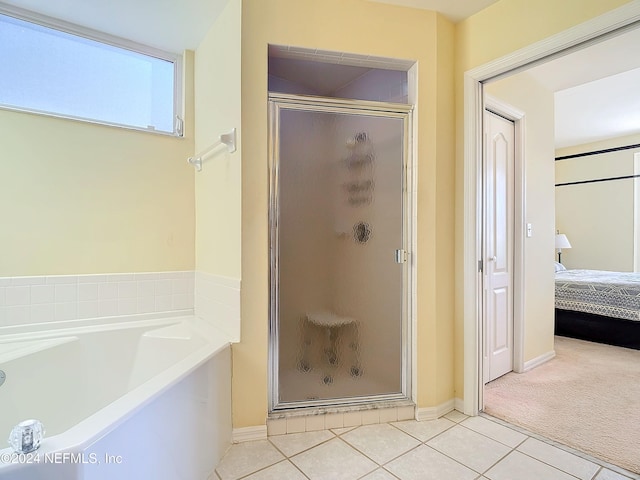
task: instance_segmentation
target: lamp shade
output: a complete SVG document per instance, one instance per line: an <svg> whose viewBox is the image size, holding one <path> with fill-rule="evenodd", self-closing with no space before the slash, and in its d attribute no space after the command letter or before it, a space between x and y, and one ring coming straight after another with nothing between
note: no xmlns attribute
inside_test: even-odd
<svg viewBox="0 0 640 480"><path fill-rule="evenodd" d="M555 239L555 248L571 248L571 245L568 239L565 234L556 234Z"/></svg>

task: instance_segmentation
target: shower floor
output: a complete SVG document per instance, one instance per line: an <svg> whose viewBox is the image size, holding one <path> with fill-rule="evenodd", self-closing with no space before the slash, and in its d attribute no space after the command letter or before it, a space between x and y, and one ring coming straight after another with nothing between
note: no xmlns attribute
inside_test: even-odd
<svg viewBox="0 0 640 480"><path fill-rule="evenodd" d="M330 373L319 370L304 372L297 369L290 369L280 372L280 402L288 402L318 400L329 400L341 398L363 397L388 394L400 393L400 386L389 385L392 382L382 382L363 372L361 376L354 377L342 369L330 372L331 381L325 384L325 378Z"/></svg>

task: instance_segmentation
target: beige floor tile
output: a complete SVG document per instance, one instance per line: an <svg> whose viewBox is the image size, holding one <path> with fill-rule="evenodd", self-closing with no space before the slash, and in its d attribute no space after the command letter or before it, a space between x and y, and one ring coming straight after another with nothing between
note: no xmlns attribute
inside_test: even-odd
<svg viewBox="0 0 640 480"><path fill-rule="evenodd" d="M339 436L343 435L343 434L353 430L354 429L358 427L344 427L342 428L336 428L331 430L333 433Z"/></svg>
<svg viewBox="0 0 640 480"><path fill-rule="evenodd" d="M407 434L388 424L381 424L377 425L370 425L359 427L352 431L342 435L342 439L370 458L374 461L381 465L405 453L419 445L420 442Z"/></svg>
<svg viewBox="0 0 640 480"><path fill-rule="evenodd" d="M387 471L382 468L380 468L362 478L362 480L397 480L397 477L396 477Z"/></svg>
<svg viewBox="0 0 640 480"><path fill-rule="evenodd" d="M284 460L284 456L267 440L262 440L258 441L242 443L232 445L225 455L216 469L218 474L222 480L234 480L250 474Z"/></svg>
<svg viewBox="0 0 640 480"><path fill-rule="evenodd" d="M323 430L325 431L310 432L306 432L280 436L270 437L269 439L278 450L288 457L295 455L303 451L318 445L332 438L335 438L335 435L329 431Z"/></svg>
<svg viewBox="0 0 640 480"><path fill-rule="evenodd" d="M599 466L582 458L572 454L553 446L533 438L528 438L523 444L519 446L517 450L546 463L563 471L584 480L591 480L599 469Z"/></svg>
<svg viewBox="0 0 640 480"><path fill-rule="evenodd" d="M245 478L245 480L306 480L306 477L290 462L286 460L260 471Z"/></svg>
<svg viewBox="0 0 640 480"><path fill-rule="evenodd" d="M450 480L640 480L640 476L613 467L603 468L596 459L591 461L538 439L531 438L505 425L484 417L467 417L457 412L453 412L437 420L419 422L412 420L354 427L342 427L342 413L336 416L338 427L328 430L272 436L265 440L236 444L231 447L208 480L237 480L241 479L262 480L389 480Z"/></svg>
<svg viewBox="0 0 640 480"><path fill-rule="evenodd" d="M470 418L457 410L454 410L443 416L446 418L456 423L458 423L468 418Z"/></svg>
<svg viewBox="0 0 640 480"><path fill-rule="evenodd" d="M519 452L514 451L487 472L484 475L491 480L575 480L575 477L569 475L548 465Z"/></svg>
<svg viewBox="0 0 640 480"><path fill-rule="evenodd" d="M473 480L477 478L479 474L425 445L421 446L388 463L385 468L402 480L442 480L446 479L465 480Z"/></svg>
<svg viewBox="0 0 640 480"><path fill-rule="evenodd" d="M377 465L373 462L341 440L336 438L297 455L290 459L300 470L312 480L356 480L376 469Z"/></svg>
<svg viewBox="0 0 640 480"><path fill-rule="evenodd" d="M474 417L469 417L461 422L461 425L484 435L508 446L515 448L527 439L527 436L517 431L480 416L476 416Z"/></svg>
<svg viewBox="0 0 640 480"><path fill-rule="evenodd" d="M455 423L445 418L441 418L436 420L420 421L412 420L392 423L392 425L400 429L421 441L424 442L447 430L455 425Z"/></svg>
<svg viewBox="0 0 640 480"><path fill-rule="evenodd" d="M457 425L427 442L428 445L479 473L483 473L511 451L511 448L476 432L465 428L459 425Z"/></svg>
<svg viewBox="0 0 640 480"><path fill-rule="evenodd" d="M606 469L603 468L598 474L595 478L595 480L627 480L630 478L625 476L624 476L610 470Z"/></svg>

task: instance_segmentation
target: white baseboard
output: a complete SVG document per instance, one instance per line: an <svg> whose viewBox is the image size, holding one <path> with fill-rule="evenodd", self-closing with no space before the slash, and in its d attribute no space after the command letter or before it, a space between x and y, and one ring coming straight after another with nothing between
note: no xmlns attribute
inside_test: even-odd
<svg viewBox="0 0 640 480"><path fill-rule="evenodd" d="M232 443L240 443L250 441L267 439L267 425L259 425L261 426L245 427L233 429L232 434Z"/></svg>
<svg viewBox="0 0 640 480"><path fill-rule="evenodd" d="M541 365L554 358L556 354L554 350L548 352L533 359L525 362L524 365L523 373L528 371Z"/></svg>
<svg viewBox="0 0 640 480"><path fill-rule="evenodd" d="M459 412L464 413L464 400L460 398L455 398L454 401L455 410Z"/></svg>
<svg viewBox="0 0 640 480"><path fill-rule="evenodd" d="M456 409L456 400L452 399L434 407L416 408L416 420L421 421L434 420L439 418Z"/></svg>

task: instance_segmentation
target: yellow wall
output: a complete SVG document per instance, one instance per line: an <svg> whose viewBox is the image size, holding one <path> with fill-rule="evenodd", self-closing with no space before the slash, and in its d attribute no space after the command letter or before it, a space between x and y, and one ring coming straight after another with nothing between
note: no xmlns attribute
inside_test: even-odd
<svg viewBox="0 0 640 480"><path fill-rule="evenodd" d="M436 197L434 205L436 210L435 234L436 250L426 258L419 256L418 273L419 284L421 276L426 274L433 283L427 285L435 295L434 302L436 306L435 331L429 333L429 345L418 344L418 359L429 352L421 352L421 348L436 349L433 357L438 361L428 361L422 366L433 369L419 379L422 389L428 391L433 388L435 393L428 398L427 406L439 405L453 398L454 352L454 271L455 217L454 213L455 197L455 167L452 163L455 159L455 143L453 133L455 129L455 110L453 101L455 93L455 79L453 65L455 46L454 41L455 27L443 17L438 15L436 19L439 38L437 44L436 85L437 89L436 116L427 120L435 123L436 145L436 168L435 181ZM420 225L422 217L418 217L419 253L427 243L419 240L433 228L433 224ZM426 304L425 289L419 289L418 310ZM420 197L423 190L421 186L424 176L420 172L418 192ZM436 270L434 276L431 265L434 256L436 260ZM423 158L419 163L419 170L428 160ZM418 87L419 93L424 90L424 81ZM418 407L424 407L426 402L418 400ZM425 382L436 381L433 385ZM434 188L433 184L427 188Z"/></svg>
<svg viewBox="0 0 640 480"><path fill-rule="evenodd" d="M196 154L205 150L219 139L219 135L228 132L235 127L237 131L237 151L231 154L225 146L218 147L203 163L202 171L195 174L196 220L196 270L234 278L240 278L241 196L241 183L240 176L242 161L241 128L241 0L230 0L197 49L195 56L195 148Z"/></svg>
<svg viewBox="0 0 640 480"><path fill-rule="evenodd" d="M193 152L193 140L188 131L184 139L39 115L0 110L0 198L2 225L0 229L0 276L8 276L191 270L194 266L194 226L193 173L185 159Z"/></svg>
<svg viewBox="0 0 640 480"><path fill-rule="evenodd" d="M544 0L532 2L528 0L501 0L456 25L456 56L455 60L456 108L456 232L456 292L460 292L455 301L455 390L457 398L463 398L464 392L463 312L463 235L464 162L463 149L464 101L463 84L464 72L492 61L607 12L628 2L624 0Z"/></svg>
<svg viewBox="0 0 640 480"><path fill-rule="evenodd" d="M564 249L562 253L562 263L568 268L574 268L619 271L634 271L634 179L621 180L561 186L556 187L556 228L567 235L572 245L572 249ZM634 175L634 154L640 152L639 148L567 159L555 162L556 183L562 183ZM635 144L640 144L640 135L633 135L556 150L556 156L564 156Z"/></svg>
<svg viewBox="0 0 640 480"><path fill-rule="evenodd" d="M533 236L524 239L524 309L523 314L524 336L524 361L527 362L552 351L554 342L554 287L553 252L555 209L554 200L554 94L525 72L487 84L484 92L516 108L524 113L525 137L524 145L525 207L524 222L532 225Z"/></svg>
<svg viewBox="0 0 640 480"><path fill-rule="evenodd" d="M435 406L453 397L452 351L453 279L452 263L453 221L453 103L452 76L453 26L435 13L367 2L363 0L244 0L242 17L242 105L243 153L242 186L242 342L234 348L234 428L264 424L267 411L267 357L269 286L268 233L267 116L267 47L269 43L417 60L418 64L418 161L419 165L418 224L418 369L417 402L420 407Z"/></svg>
<svg viewBox="0 0 640 480"><path fill-rule="evenodd" d="M456 25L457 57L458 72L463 72L503 56L598 16L624 4L630 0L564 0L560 2L556 0L538 0L534 2L527 0L501 0Z"/></svg>

